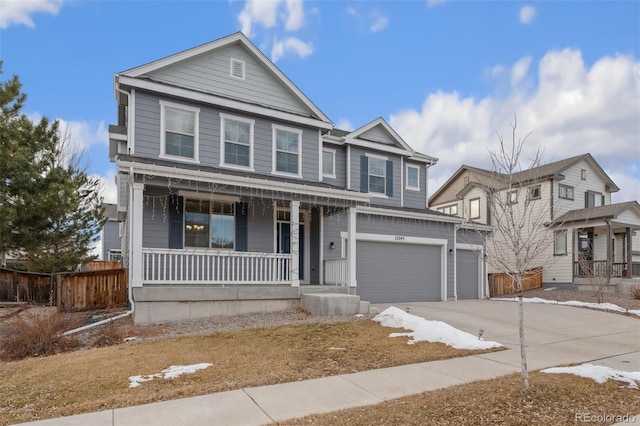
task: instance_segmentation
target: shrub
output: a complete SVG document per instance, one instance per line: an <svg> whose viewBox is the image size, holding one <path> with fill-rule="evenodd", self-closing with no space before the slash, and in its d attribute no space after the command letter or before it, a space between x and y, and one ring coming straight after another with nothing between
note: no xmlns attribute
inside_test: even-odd
<svg viewBox="0 0 640 426"><path fill-rule="evenodd" d="M17 360L32 356L45 356L69 350L77 347L81 344L78 339L72 336L64 336L63 333L81 325L81 320L65 314L56 312L35 314L26 311L17 316L10 322L5 324L4 338L0 342L0 358L7 360Z"/></svg>
<svg viewBox="0 0 640 426"><path fill-rule="evenodd" d="M112 321L99 329L96 334L94 338L92 346L96 347L100 347L109 346L117 344L122 343L124 337L124 333L117 327L116 327Z"/></svg>
<svg viewBox="0 0 640 426"><path fill-rule="evenodd" d="M636 284L637 285L632 286L630 290L631 297L634 299L639 300L640 300L640 285Z"/></svg>

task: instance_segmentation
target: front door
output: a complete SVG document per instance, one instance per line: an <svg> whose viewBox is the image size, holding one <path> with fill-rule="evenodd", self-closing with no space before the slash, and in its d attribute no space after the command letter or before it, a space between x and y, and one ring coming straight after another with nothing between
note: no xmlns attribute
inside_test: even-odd
<svg viewBox="0 0 640 426"><path fill-rule="evenodd" d="M589 261L593 260L593 241L594 235L593 231L581 231L578 235L578 242L579 254L582 259Z"/></svg>
<svg viewBox="0 0 640 426"><path fill-rule="evenodd" d="M291 231L290 222L277 221L277 253L290 253ZM304 281L304 249L305 245L304 234L305 236L304 228L304 224L300 223L299 228L299 279Z"/></svg>

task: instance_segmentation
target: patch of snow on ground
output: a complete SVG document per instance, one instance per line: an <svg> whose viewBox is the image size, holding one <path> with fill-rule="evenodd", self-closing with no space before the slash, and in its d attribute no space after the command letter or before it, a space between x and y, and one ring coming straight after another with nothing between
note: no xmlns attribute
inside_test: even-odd
<svg viewBox="0 0 640 426"><path fill-rule="evenodd" d="M412 337L407 344L413 344L422 341L426 341L440 343L459 349L479 350L503 347L503 345L499 343L491 341L484 341L473 335L455 328L443 322L437 321L431 321L408 313L401 309L392 306L375 316L372 320L379 322L385 327L409 329L413 331L408 333L391 333L389 337Z"/></svg>
<svg viewBox="0 0 640 426"><path fill-rule="evenodd" d="M640 310L628 310L617 305L609 303L598 303L575 301L568 301L562 302L539 298L523 298L523 303L534 303L553 304L569 306L585 307L595 309L625 313L628 313L633 315L640 316ZM518 301L518 297L512 298L493 298L490 300L505 301Z"/></svg>
<svg viewBox="0 0 640 426"><path fill-rule="evenodd" d="M623 382L627 384L629 388L638 389L638 385L636 382L640 381L640 372L627 372L613 369L609 367L590 364L583 364L578 366L549 368L540 371L544 373L559 374L565 373L568 374L573 374L582 377L594 379L598 383L603 383L609 380L614 380Z"/></svg>
<svg viewBox="0 0 640 426"><path fill-rule="evenodd" d="M174 365L162 370L160 373L144 376L133 376L129 377L129 388L133 388L138 387L141 383L152 380L155 378L159 378L170 379L175 378L183 374L192 374L199 370L208 368L214 364L208 363L199 363L201 364L187 365Z"/></svg>

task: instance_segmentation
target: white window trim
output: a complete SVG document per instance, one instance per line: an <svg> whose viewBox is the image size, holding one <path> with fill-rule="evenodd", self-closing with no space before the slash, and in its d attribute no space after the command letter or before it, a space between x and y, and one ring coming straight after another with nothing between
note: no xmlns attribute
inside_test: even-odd
<svg viewBox="0 0 640 426"><path fill-rule="evenodd" d="M568 255L568 244L567 231L565 230L559 230L554 232L553 254L555 256L564 256ZM558 237L562 237L564 240L564 251L562 252L558 252L557 249L557 243Z"/></svg>
<svg viewBox="0 0 640 426"><path fill-rule="evenodd" d="M323 148L322 150L321 165L322 172L322 176L335 179L336 177L336 172L335 174L336 169L335 165L336 157L336 151L335 149L327 148ZM324 153L326 152L331 153L332 157L332 167L333 173L331 174L325 174L324 171Z"/></svg>
<svg viewBox="0 0 640 426"><path fill-rule="evenodd" d="M241 60L231 57L230 60L230 76L233 78L241 80L245 80L246 74L246 65L245 61ZM242 76L238 76L234 74L234 63L238 63L241 64L242 68Z"/></svg>
<svg viewBox="0 0 640 426"><path fill-rule="evenodd" d="M291 177L302 178L302 130L285 126L274 124L272 124L272 174L275 175ZM289 133L298 134L298 163L297 165L298 173L289 173L276 170L277 164L277 131L284 131Z"/></svg>
<svg viewBox="0 0 640 426"><path fill-rule="evenodd" d="M415 165L411 164L406 164L406 184L405 189L415 191L420 191L420 166ZM412 169L416 169L417 171L417 186L410 186L409 181L409 171L410 167Z"/></svg>
<svg viewBox="0 0 640 426"><path fill-rule="evenodd" d="M387 182L386 169L386 161L388 161L388 157L369 153L365 153L365 157L377 159L385 161L385 165L384 170L385 171L384 178L385 182L384 187L384 192L382 193L376 192L372 192L369 187L368 194L371 196L378 198L382 198L386 199L390 198L386 194L386 186ZM367 179L369 179L370 175L369 169L367 172ZM369 167L370 162L367 166Z"/></svg>
<svg viewBox="0 0 640 426"><path fill-rule="evenodd" d="M225 168L249 171L254 171L254 130L255 120L249 119L243 117L222 113L219 113L220 119L220 161L219 166ZM225 163L225 130L226 120L230 120L242 122L250 125L249 159L249 167L233 164Z"/></svg>
<svg viewBox="0 0 640 426"><path fill-rule="evenodd" d="M469 199L469 219L480 219L482 215L481 214L481 199L479 198L472 198L474 199ZM476 216L472 216L472 212L471 203L473 202L477 202L478 204L478 215Z"/></svg>
<svg viewBox="0 0 640 426"><path fill-rule="evenodd" d="M161 107L160 110L160 145L161 147L160 158L191 163L199 163L199 117L200 109L195 107L187 106L182 104L160 100L159 103ZM166 154L166 142L165 119L165 107L168 107L181 110L193 112L194 114L194 157L192 158Z"/></svg>

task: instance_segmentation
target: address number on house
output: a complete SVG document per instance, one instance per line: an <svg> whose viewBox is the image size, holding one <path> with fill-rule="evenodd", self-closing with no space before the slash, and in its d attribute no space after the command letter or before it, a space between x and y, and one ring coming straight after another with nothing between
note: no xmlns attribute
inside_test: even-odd
<svg viewBox="0 0 640 426"><path fill-rule="evenodd" d="M394 239L396 241L405 241L405 236L395 236Z"/></svg>

